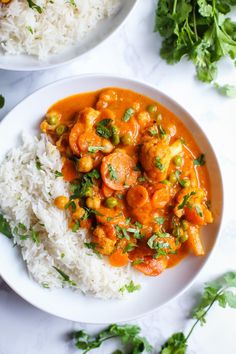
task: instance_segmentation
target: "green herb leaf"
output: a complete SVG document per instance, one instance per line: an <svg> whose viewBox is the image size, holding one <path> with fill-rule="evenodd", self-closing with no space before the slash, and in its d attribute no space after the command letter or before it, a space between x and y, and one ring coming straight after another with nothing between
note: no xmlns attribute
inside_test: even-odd
<svg viewBox="0 0 236 354"><path fill-rule="evenodd" d="M104 147L98 146L89 146L88 148L88 152L92 153L96 153L98 151L103 151L104 149Z"/></svg>
<svg viewBox="0 0 236 354"><path fill-rule="evenodd" d="M37 231L33 230L31 232L31 236L30 234L32 240L34 240L32 241L38 245L40 244L40 242L39 233Z"/></svg>
<svg viewBox="0 0 236 354"><path fill-rule="evenodd" d="M105 119L101 121L96 125L96 132L98 135L107 139L111 138L113 134L111 123L112 123L112 119Z"/></svg>
<svg viewBox="0 0 236 354"><path fill-rule="evenodd" d="M35 159L36 168L39 170L43 170L42 166L43 166L41 162L40 161L39 157L37 155Z"/></svg>
<svg viewBox="0 0 236 354"><path fill-rule="evenodd" d="M191 191L193 192L191 192L184 196L182 203L178 206L178 210L183 209L188 203L191 197L197 193L195 192Z"/></svg>
<svg viewBox="0 0 236 354"><path fill-rule="evenodd" d="M161 161L161 159L158 155L155 160L155 167L156 167L161 171L163 171L165 167L165 166Z"/></svg>
<svg viewBox="0 0 236 354"><path fill-rule="evenodd" d="M127 253L133 251L137 245L132 243L128 243L125 247L123 251L123 253Z"/></svg>
<svg viewBox="0 0 236 354"><path fill-rule="evenodd" d="M155 222L159 225L163 225L165 221L165 218L163 217L154 217Z"/></svg>
<svg viewBox="0 0 236 354"><path fill-rule="evenodd" d="M174 333L166 342L162 347L161 349L161 353L159 354L186 354L187 347L185 335L181 332L177 332L179 333Z"/></svg>
<svg viewBox="0 0 236 354"><path fill-rule="evenodd" d="M33 34L33 30L31 26L26 26L26 29L32 34Z"/></svg>
<svg viewBox="0 0 236 354"><path fill-rule="evenodd" d="M41 7L36 4L36 3L31 0L27 0L29 7L37 11L37 12L41 14L43 10L42 9Z"/></svg>
<svg viewBox="0 0 236 354"><path fill-rule="evenodd" d="M92 250L94 254L95 253L99 258L102 258L101 254L97 251L96 246L97 248L97 244L93 242L85 242L84 244L87 248Z"/></svg>
<svg viewBox="0 0 236 354"><path fill-rule="evenodd" d="M220 84L215 83L214 86L221 95L231 98L235 98L236 96L236 87L232 85L227 84L222 86L218 85Z"/></svg>
<svg viewBox="0 0 236 354"><path fill-rule="evenodd" d="M62 173L56 170L54 173L56 177L61 177L64 175Z"/></svg>
<svg viewBox="0 0 236 354"><path fill-rule="evenodd" d="M121 119L125 122L128 122L134 114L135 112L136 111L132 108L128 108L125 112L123 118Z"/></svg>
<svg viewBox="0 0 236 354"><path fill-rule="evenodd" d="M80 221L79 220L75 220L75 224L72 228L72 232L75 232L73 233L77 232L80 227Z"/></svg>
<svg viewBox="0 0 236 354"><path fill-rule="evenodd" d="M112 165L110 164L108 165L108 169L109 175L111 180L118 180L118 175L116 171Z"/></svg>
<svg viewBox="0 0 236 354"><path fill-rule="evenodd" d="M133 293L133 292L141 289L141 286L138 284L139 285L135 285L133 281L131 280L129 284L125 284L119 291L123 293L126 291L129 293Z"/></svg>
<svg viewBox="0 0 236 354"><path fill-rule="evenodd" d="M193 164L196 166L201 166L205 165L206 161L205 159L205 155L203 154L201 154L198 158L194 159Z"/></svg>
<svg viewBox="0 0 236 354"><path fill-rule="evenodd" d="M5 102L5 98L0 94L0 108L1 110L4 106Z"/></svg>
<svg viewBox="0 0 236 354"><path fill-rule="evenodd" d="M54 266L53 267L61 276L63 280L64 281L69 283L70 285L74 286L78 285L73 281L72 281L68 275L58 268Z"/></svg>
<svg viewBox="0 0 236 354"><path fill-rule="evenodd" d="M0 233L4 234L5 236L9 238L13 238L12 231L11 233L11 228L9 223L1 213L0 216Z"/></svg>

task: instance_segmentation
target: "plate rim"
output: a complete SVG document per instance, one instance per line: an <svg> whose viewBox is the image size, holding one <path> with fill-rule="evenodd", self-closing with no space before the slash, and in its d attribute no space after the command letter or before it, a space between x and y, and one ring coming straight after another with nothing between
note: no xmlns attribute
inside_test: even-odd
<svg viewBox="0 0 236 354"><path fill-rule="evenodd" d="M35 66L24 67L20 66L6 65L0 63L0 70L11 71L16 72L14 71L21 72L35 72L53 69L55 69L67 64L69 65L75 62L87 54L90 53L98 48L108 40L121 29L122 26L126 24L126 22L128 19L132 14L140 0L133 0L134 2L129 11L121 22L114 28L101 40L96 44L84 52L70 59L66 60L64 60L61 62L53 64L48 64L40 66L41 67ZM25 54L25 55L30 56L32 55ZM1 53L0 56L1 58Z"/></svg>
<svg viewBox="0 0 236 354"><path fill-rule="evenodd" d="M116 323L129 322L151 314L175 300L190 288L200 275L217 249L220 239L222 236L222 227L224 222L225 196L223 178L221 167L214 148L210 140L198 122L185 108L174 99L167 94L158 89L155 85L149 83L143 80L139 80L129 77L125 77L121 75L102 73L91 73L87 74L75 75L56 80L51 83L44 85L24 98L13 107L0 122L0 129L3 124L15 110L17 110L18 106L28 99L32 98L36 93L43 92L45 89L56 86L59 84L68 83L74 80L76 81L81 79L98 78L105 78L110 80L117 79L122 81L123 80L132 84L141 84L154 90L177 107L181 109L197 126L204 138L207 142L212 151L219 174L220 188L222 193L222 197L218 231L216 233L214 242L211 249L208 254L206 254L202 265L192 278L191 280L187 282L185 286L172 297L154 308L134 316L125 316L121 319L115 321ZM60 315L54 311L45 310L37 304L37 300L29 300L19 291L15 287L8 283L7 279L2 275L2 271L0 269L0 276L9 287L19 296L25 301L40 310L54 316L75 322L94 325L106 325L112 323L109 321L104 321L94 322L70 318L70 316Z"/></svg>

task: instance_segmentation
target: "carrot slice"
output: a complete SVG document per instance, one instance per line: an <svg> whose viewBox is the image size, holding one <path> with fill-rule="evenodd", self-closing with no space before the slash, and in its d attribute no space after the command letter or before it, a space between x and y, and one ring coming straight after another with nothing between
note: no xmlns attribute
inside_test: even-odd
<svg viewBox="0 0 236 354"><path fill-rule="evenodd" d="M170 197L170 192L168 186L164 186L162 189L156 190L152 197L151 202L153 208L164 208L166 205L170 200L171 196Z"/></svg>
<svg viewBox="0 0 236 354"><path fill-rule="evenodd" d="M78 140L79 136L83 133L85 128L83 124L79 121L73 126L69 135L69 142L72 152L78 156L80 155L80 150L78 144Z"/></svg>
<svg viewBox="0 0 236 354"><path fill-rule="evenodd" d="M117 250L109 256L109 263L114 267L122 267L127 265L129 261L127 253L123 253L122 250Z"/></svg>
<svg viewBox="0 0 236 354"><path fill-rule="evenodd" d="M149 198L147 189L144 186L140 185L136 185L128 190L126 198L128 203L130 207L135 208L144 206L147 203Z"/></svg>
<svg viewBox="0 0 236 354"><path fill-rule="evenodd" d="M130 156L125 153L121 152L115 152L103 158L101 166L101 174L104 184L108 187L114 190L122 190L135 183L138 177L138 172L134 170L135 166L135 162Z"/></svg>
<svg viewBox="0 0 236 354"><path fill-rule="evenodd" d="M69 182L73 180L78 177L75 167L74 162L70 160L66 160L62 168L62 175L63 173L64 180Z"/></svg>
<svg viewBox="0 0 236 354"><path fill-rule="evenodd" d="M104 183L102 186L102 191L104 196L107 198L111 196L112 196L113 192L115 191L105 185Z"/></svg>
<svg viewBox="0 0 236 354"><path fill-rule="evenodd" d="M164 271L167 267L168 262L167 258L163 257L158 257L160 258L155 259L151 257L145 257L144 262L139 264L134 265L134 268L146 275L149 276L157 276Z"/></svg>

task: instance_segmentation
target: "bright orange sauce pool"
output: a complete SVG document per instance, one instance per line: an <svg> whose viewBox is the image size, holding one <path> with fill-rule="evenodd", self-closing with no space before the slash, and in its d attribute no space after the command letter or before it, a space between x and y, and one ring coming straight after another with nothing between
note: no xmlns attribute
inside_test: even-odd
<svg viewBox="0 0 236 354"><path fill-rule="evenodd" d="M49 110L41 125L41 130L49 135L60 150L64 165L62 171L65 180L71 183L71 195L70 200L64 196L58 196L54 202L58 208L67 210L70 228L75 232L80 227L87 228L91 235L90 247L101 254L108 257L112 266L126 266L130 261L136 269L147 275L154 276L159 274L167 267L173 266L191 251L197 256L203 255L204 251L200 237L200 230L202 226L213 221L212 215L207 203L210 196L210 190L204 156L198 147L191 134L175 115L159 103L137 93L119 88L107 88L96 92L89 92L68 97L54 104Z"/></svg>

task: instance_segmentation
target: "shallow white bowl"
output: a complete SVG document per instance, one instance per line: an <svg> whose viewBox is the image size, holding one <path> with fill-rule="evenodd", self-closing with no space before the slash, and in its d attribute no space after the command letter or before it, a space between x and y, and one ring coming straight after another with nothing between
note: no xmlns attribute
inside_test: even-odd
<svg viewBox="0 0 236 354"><path fill-rule="evenodd" d="M13 290L30 303L43 310L55 315L71 320L88 323L107 323L131 320L154 310L171 300L182 292L192 283L199 272L204 266L214 248L219 232L222 218L223 204L223 190L220 169L214 152L205 134L191 116L173 100L153 87L144 83L119 77L104 75L88 75L75 77L56 82L37 91L17 105L6 117L0 125L0 161L4 157L7 151L19 142L19 136L22 129L34 134L39 132L39 123L47 110L53 103L67 96L82 92L92 91L111 86L121 87L133 90L157 100L176 114L192 133L202 151L206 153L207 163L210 174L212 193L212 208L215 219L214 224L208 226L202 230L202 237L206 251L206 256L202 257L189 256L177 266L167 270L158 277L143 277L142 289L123 300L104 301L63 289L53 290L43 289L29 277L24 263L17 247L13 248L11 241L0 234L0 273L3 278Z"/></svg>
<svg viewBox="0 0 236 354"><path fill-rule="evenodd" d="M40 60L33 56L27 55L13 55L5 54L0 48L0 69L19 71L33 71L53 68L71 62L96 47L103 42L115 32L124 22L133 9L138 0L121 0L121 7L115 15L102 21L81 40L75 45L70 47L63 52L55 55L49 55L46 60Z"/></svg>

